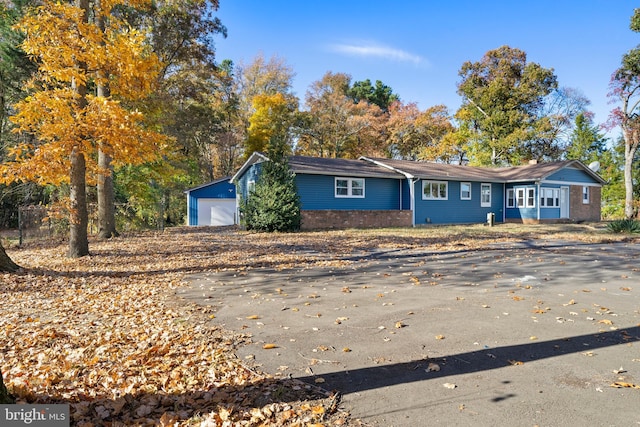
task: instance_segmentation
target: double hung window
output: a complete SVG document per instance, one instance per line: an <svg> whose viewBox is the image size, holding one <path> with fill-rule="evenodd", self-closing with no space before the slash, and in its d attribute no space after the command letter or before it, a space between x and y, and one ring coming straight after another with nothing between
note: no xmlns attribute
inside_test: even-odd
<svg viewBox="0 0 640 427"><path fill-rule="evenodd" d="M361 198L365 198L365 180L362 178L335 178L335 197L342 197Z"/></svg>
<svg viewBox="0 0 640 427"><path fill-rule="evenodd" d="M423 200L448 200L448 182L444 181L423 181Z"/></svg>
<svg viewBox="0 0 640 427"><path fill-rule="evenodd" d="M560 207L560 190L557 188L540 188L540 207Z"/></svg>
<svg viewBox="0 0 640 427"><path fill-rule="evenodd" d="M516 188L516 207L521 208L531 208L535 207L535 188L530 187L522 188Z"/></svg>
<svg viewBox="0 0 640 427"><path fill-rule="evenodd" d="M481 207L490 207L491 205L491 184L487 184L483 183L482 185L481 183Z"/></svg>
<svg viewBox="0 0 640 427"><path fill-rule="evenodd" d="M583 204L589 204L590 197L589 192L590 194L589 187L587 186L583 186L582 191L582 200Z"/></svg>
<svg viewBox="0 0 640 427"><path fill-rule="evenodd" d="M463 200L471 200L471 183L469 182L462 182L460 185L460 199Z"/></svg>

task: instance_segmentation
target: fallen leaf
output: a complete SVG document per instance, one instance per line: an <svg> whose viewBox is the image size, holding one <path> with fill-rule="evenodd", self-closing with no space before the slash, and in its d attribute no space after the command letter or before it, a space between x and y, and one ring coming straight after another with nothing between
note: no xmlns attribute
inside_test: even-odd
<svg viewBox="0 0 640 427"><path fill-rule="evenodd" d="M312 408L311 412L315 415L321 415L325 413L325 410L323 406L319 405L312 407Z"/></svg>
<svg viewBox="0 0 640 427"><path fill-rule="evenodd" d="M446 339L445 338L445 336L443 335L437 335L436 334L435 339L440 340Z"/></svg>
<svg viewBox="0 0 640 427"><path fill-rule="evenodd" d="M246 319L253 320L255 320L261 318L257 315L250 315L252 316L247 316Z"/></svg>
<svg viewBox="0 0 640 427"><path fill-rule="evenodd" d="M442 385L446 388L451 389L455 389L457 386L455 384L451 383L445 383Z"/></svg>
<svg viewBox="0 0 640 427"><path fill-rule="evenodd" d="M516 366L523 365L524 363L524 362L516 360L508 360L509 364Z"/></svg>
<svg viewBox="0 0 640 427"><path fill-rule="evenodd" d="M429 363L429 364L426 370L424 371L429 372L436 372L440 371L440 367L438 364L434 363Z"/></svg>
<svg viewBox="0 0 640 427"><path fill-rule="evenodd" d="M349 347L345 347L341 350L344 352L350 352L352 351Z"/></svg>
<svg viewBox="0 0 640 427"><path fill-rule="evenodd" d="M601 324L611 325L614 323L611 320L607 319L602 319L597 322Z"/></svg>
<svg viewBox="0 0 640 427"><path fill-rule="evenodd" d="M266 343L268 344L264 344L262 348L265 349L274 349L279 347L275 344L271 343Z"/></svg>
<svg viewBox="0 0 640 427"><path fill-rule="evenodd" d="M344 321L348 320L350 318L346 317L340 317L335 320L336 325L337 324L341 324Z"/></svg>
<svg viewBox="0 0 640 427"><path fill-rule="evenodd" d="M640 389L640 385L624 382L615 382L611 384L611 387L618 388L629 388Z"/></svg>
<svg viewBox="0 0 640 427"><path fill-rule="evenodd" d="M395 328L399 329L405 327L406 325L401 321L397 321L395 324Z"/></svg>

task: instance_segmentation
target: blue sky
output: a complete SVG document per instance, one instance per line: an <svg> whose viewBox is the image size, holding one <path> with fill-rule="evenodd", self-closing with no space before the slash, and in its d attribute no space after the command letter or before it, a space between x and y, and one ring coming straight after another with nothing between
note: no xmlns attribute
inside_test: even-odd
<svg viewBox="0 0 640 427"><path fill-rule="evenodd" d="M479 61L487 51L506 45L526 51L529 61L554 70L560 86L579 89L590 100L596 123L605 122L612 107L607 97L610 76L619 65L623 54L640 43L640 35L629 30L629 23L634 7L640 7L627 0L515 0L506 1L476 0L367 1L331 0L321 1L249 0L220 0L220 7L216 14L228 29L228 38L216 38L216 60L230 59L237 63L250 63L260 52L267 58L277 54L295 71L294 90L303 103L309 85L323 76L327 71L348 73L354 82L367 79L383 81L405 102L416 102L422 110L438 104L445 104L453 114L462 101L455 89L459 79L458 72L465 61Z"/></svg>

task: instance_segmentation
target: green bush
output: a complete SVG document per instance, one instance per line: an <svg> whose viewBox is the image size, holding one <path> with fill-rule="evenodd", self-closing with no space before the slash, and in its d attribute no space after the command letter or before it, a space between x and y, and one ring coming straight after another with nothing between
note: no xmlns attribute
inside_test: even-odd
<svg viewBox="0 0 640 427"><path fill-rule="evenodd" d="M613 233L622 233L635 234L640 233L640 221L632 219L622 219L620 220L615 220L611 222L606 226L608 230Z"/></svg>
<svg viewBox="0 0 640 427"><path fill-rule="evenodd" d="M264 166L253 190L241 204L242 224L249 230L268 232L278 231L285 232L299 230L301 222L300 203L295 184L294 176L285 159L278 161L272 160L264 163Z"/></svg>

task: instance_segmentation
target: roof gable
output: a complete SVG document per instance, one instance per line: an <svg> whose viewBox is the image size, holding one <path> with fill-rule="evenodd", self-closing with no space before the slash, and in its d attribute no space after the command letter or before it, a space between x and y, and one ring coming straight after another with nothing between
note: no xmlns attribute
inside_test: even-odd
<svg viewBox="0 0 640 427"><path fill-rule="evenodd" d="M503 168L497 169L498 173L506 182L537 181L542 181L561 170L567 168L573 168L580 169L588 175L595 181L601 184L605 183L604 179L581 162L577 160L569 160L556 162L532 164L514 167Z"/></svg>
<svg viewBox="0 0 640 427"><path fill-rule="evenodd" d="M184 193L187 193L195 191L224 182L228 182L230 181L230 177L228 175L227 177L221 178L205 184L185 190Z"/></svg>

